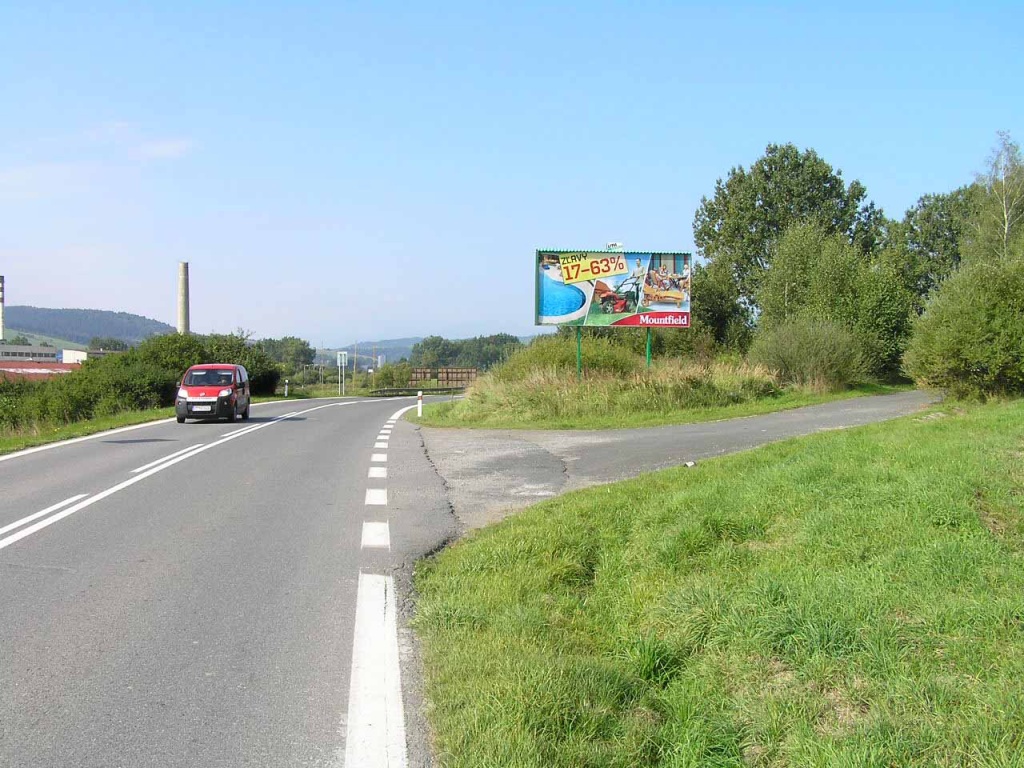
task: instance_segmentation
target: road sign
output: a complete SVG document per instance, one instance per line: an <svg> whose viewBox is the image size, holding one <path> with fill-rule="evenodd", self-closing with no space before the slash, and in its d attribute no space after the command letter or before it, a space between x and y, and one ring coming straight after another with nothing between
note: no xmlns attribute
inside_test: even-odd
<svg viewBox="0 0 1024 768"><path fill-rule="evenodd" d="M347 351L337 351L337 367L342 368L347 367Z"/></svg>

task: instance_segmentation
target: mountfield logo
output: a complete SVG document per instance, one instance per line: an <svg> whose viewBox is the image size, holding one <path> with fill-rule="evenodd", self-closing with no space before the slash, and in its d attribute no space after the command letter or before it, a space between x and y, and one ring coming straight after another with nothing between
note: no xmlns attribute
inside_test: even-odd
<svg viewBox="0 0 1024 768"><path fill-rule="evenodd" d="M690 324L690 314L686 312L642 312L638 314L629 315L611 324L620 327L670 327L689 328Z"/></svg>
<svg viewBox="0 0 1024 768"><path fill-rule="evenodd" d="M664 314L639 314L640 326L672 326L687 327L689 324L689 313L666 313Z"/></svg>

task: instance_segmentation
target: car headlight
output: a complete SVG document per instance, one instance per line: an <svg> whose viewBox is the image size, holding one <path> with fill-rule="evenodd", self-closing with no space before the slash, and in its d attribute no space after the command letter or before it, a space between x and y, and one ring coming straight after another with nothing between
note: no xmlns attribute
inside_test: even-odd
<svg viewBox="0 0 1024 768"><path fill-rule="evenodd" d="M231 395L233 391L231 388L227 388L220 390L218 397L226 397Z"/></svg>
<svg viewBox="0 0 1024 768"><path fill-rule="evenodd" d="M180 388L177 393L177 397L181 399L187 399L188 395L188 391L184 388Z"/></svg>

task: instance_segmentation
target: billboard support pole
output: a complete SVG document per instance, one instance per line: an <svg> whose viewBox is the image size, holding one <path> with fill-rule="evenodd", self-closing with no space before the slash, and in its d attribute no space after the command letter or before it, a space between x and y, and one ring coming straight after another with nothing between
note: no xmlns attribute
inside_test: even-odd
<svg viewBox="0 0 1024 768"><path fill-rule="evenodd" d="M646 363L648 370L651 366L652 352L652 332L650 327L648 327L646 337Z"/></svg>
<svg viewBox="0 0 1024 768"><path fill-rule="evenodd" d="M582 377L582 327L576 325L577 355L577 376L578 382Z"/></svg>

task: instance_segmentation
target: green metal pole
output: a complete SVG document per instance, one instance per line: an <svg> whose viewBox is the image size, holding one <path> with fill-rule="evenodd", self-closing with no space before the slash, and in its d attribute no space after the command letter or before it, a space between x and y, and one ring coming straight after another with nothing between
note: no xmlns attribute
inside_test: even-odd
<svg viewBox="0 0 1024 768"><path fill-rule="evenodd" d="M578 326L576 327L577 345L577 377L580 381L582 377L582 328Z"/></svg>
<svg viewBox="0 0 1024 768"><path fill-rule="evenodd" d="M646 362L648 370L651 366L652 354L652 333L651 328L647 327L646 346Z"/></svg>

